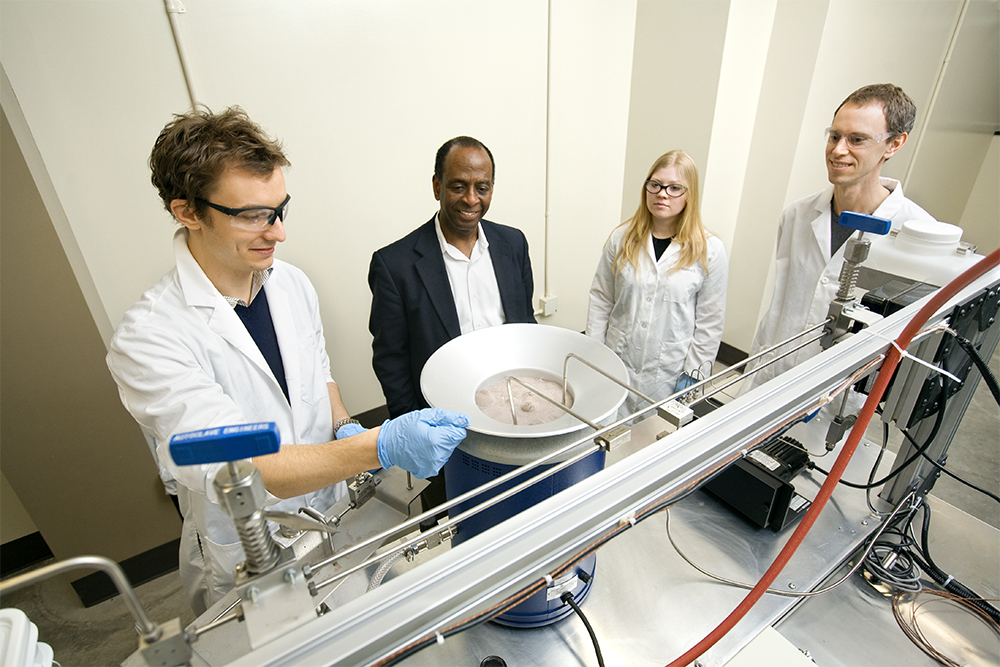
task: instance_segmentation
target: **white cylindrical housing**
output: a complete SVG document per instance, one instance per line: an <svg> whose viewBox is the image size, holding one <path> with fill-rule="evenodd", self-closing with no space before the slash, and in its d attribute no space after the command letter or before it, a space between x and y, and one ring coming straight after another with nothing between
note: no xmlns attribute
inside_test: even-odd
<svg viewBox="0 0 1000 667"><path fill-rule="evenodd" d="M890 274L942 287L983 258L973 253L964 253L960 251L962 228L944 222L919 220L903 222L896 237L871 237L872 243L865 266Z"/></svg>

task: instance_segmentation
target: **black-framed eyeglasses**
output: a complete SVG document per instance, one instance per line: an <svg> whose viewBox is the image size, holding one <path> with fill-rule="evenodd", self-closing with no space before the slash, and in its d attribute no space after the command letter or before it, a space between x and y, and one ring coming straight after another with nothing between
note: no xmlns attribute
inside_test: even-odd
<svg viewBox="0 0 1000 667"><path fill-rule="evenodd" d="M686 193L687 189L685 186L675 183L665 185L653 180L646 180L644 184L645 190L651 194L657 194L663 189L669 197L674 198L679 197Z"/></svg>
<svg viewBox="0 0 1000 667"><path fill-rule="evenodd" d="M200 203L208 206L224 214L231 216L230 221L232 226L252 231L263 231L269 226L273 225L279 217L284 224L287 218L290 197L289 193L279 207L266 207L262 206L245 208L231 208L222 206L200 198L195 199Z"/></svg>

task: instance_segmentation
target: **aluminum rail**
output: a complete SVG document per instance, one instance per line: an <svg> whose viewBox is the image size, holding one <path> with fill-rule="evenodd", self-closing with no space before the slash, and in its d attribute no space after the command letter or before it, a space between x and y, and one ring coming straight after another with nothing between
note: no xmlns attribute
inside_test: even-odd
<svg viewBox="0 0 1000 667"><path fill-rule="evenodd" d="M875 369L892 341L925 301L921 300L625 459L366 594L234 661L232 665L376 664L416 644L443 636L476 615L487 617L507 600L525 589L535 588L567 566L651 511L688 493L707 477L793 421L833 399L838 390L852 384L859 368ZM993 270L958 294L928 322L932 324L944 318L955 304L966 300L990 284L1000 281L1000 270Z"/></svg>
<svg viewBox="0 0 1000 667"><path fill-rule="evenodd" d="M445 521L440 521L430 533L444 531L493 506L513 496L522 491L596 453L601 448L594 444L587 449L541 473L522 482ZM409 552L427 539L427 534L422 532L416 536L385 552L376 555L351 568L342 571L322 581L310 582L310 590L314 595L320 590L341 580L358 571L393 556L402 555L406 556ZM313 566L314 571L320 568Z"/></svg>
<svg viewBox="0 0 1000 667"><path fill-rule="evenodd" d="M398 534L401 530L418 523L425 517L449 509L527 472L567 452L586 446L592 437L597 443L608 431L634 417L631 416L605 427L593 423L513 376L505 377L513 414L513 398L510 392L510 381L516 382L526 389L567 412L596 431L594 436L588 435L469 492L408 521L347 550L337 553L322 561L308 566L307 573L311 578L314 573L368 545L375 544L389 534ZM550 477L603 448L600 444L592 444L582 452L443 522L439 521L433 532L440 532L450 528L520 492ZM426 539L426 535L422 533L326 579L310 581L310 590L313 594L373 564L398 556L405 556ZM730 373L731 368L674 394L660 401L651 399L571 352L564 361L564 395L565 391L565 368L570 359L576 359L616 383L651 403L650 407L635 414L640 415ZM736 368L772 352L826 324L824 322L813 326L780 343L736 364ZM801 342L794 347L755 368L751 374L820 339L824 333ZM694 404L706 399L739 381L743 375L690 402Z"/></svg>
<svg viewBox="0 0 1000 667"><path fill-rule="evenodd" d="M360 543L318 562L307 566L308 576L356 552L373 545L380 545L406 529L415 527L424 520L450 509L568 453L602 437L616 428L634 419L650 414L663 405L730 373L733 369L741 367L778 349L827 324L828 319L737 363L725 371L655 402L574 354L567 355L564 366L572 356L628 390L651 402L649 406L638 411L634 414L601 427L582 420L597 431L579 439L427 511L411 518L399 525L375 535ZM360 567L366 566L405 551L420 540L414 540L366 560ZM811 343L820 339L821 334L803 342L758 366L751 373L756 372ZM532 478L533 482L539 482L559 472L565 465L542 472ZM692 402L699 402L739 381L741 377ZM484 506L477 506L461 516L465 519L495 503ZM317 590L333 582L333 580L325 580L311 584ZM342 573L333 579L344 578ZM506 494L500 499L504 499L510 495ZM360 568L355 566L351 572Z"/></svg>
<svg viewBox="0 0 1000 667"><path fill-rule="evenodd" d="M820 340L826 335L826 331L800 342L795 346L747 371L741 373L731 380L720 386L715 386L715 380L734 373L739 369L760 358L819 328L824 327L835 318L830 317L826 320L810 327L779 343L745 359L736 363L720 372L686 387L683 391L678 393L684 396L695 393L702 388L711 385L712 391L696 397L686 404L690 406L705 400L718 393L809 345Z"/></svg>

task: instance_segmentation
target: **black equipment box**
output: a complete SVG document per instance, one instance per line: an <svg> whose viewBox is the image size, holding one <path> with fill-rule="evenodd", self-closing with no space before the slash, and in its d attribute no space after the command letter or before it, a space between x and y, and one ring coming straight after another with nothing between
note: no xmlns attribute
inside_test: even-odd
<svg viewBox="0 0 1000 667"><path fill-rule="evenodd" d="M812 502L797 493L791 482L808 464L808 455L799 442L786 436L781 436L728 466L705 485L706 489L758 527L769 527L775 531L780 530L801 516Z"/></svg>

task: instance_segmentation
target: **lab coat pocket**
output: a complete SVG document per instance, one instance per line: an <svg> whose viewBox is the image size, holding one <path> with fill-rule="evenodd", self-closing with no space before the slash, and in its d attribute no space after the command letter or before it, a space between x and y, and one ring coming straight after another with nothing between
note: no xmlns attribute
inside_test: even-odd
<svg viewBox="0 0 1000 667"><path fill-rule="evenodd" d="M668 285L663 297L664 301L685 305L691 303L694 294L700 287L704 278L700 265L697 264L670 274Z"/></svg>
<svg viewBox="0 0 1000 667"><path fill-rule="evenodd" d="M665 341L660 343L660 353L656 369L656 383L659 388L658 397L665 397L673 392L678 378L683 371L683 367L687 354L689 346L687 342L677 342Z"/></svg>
<svg viewBox="0 0 1000 667"><path fill-rule="evenodd" d="M609 325L605 339L605 345L616 353L620 358L622 355L626 340L625 332L618 328Z"/></svg>
<svg viewBox="0 0 1000 667"><path fill-rule="evenodd" d="M314 404L327 396L327 392L317 390L316 382L325 386L325 379L322 367L322 359L319 353L320 346L318 342L320 335L314 331L300 338L298 354L299 368L299 380L301 388L300 395L304 401L310 404Z"/></svg>

